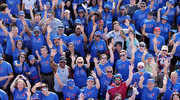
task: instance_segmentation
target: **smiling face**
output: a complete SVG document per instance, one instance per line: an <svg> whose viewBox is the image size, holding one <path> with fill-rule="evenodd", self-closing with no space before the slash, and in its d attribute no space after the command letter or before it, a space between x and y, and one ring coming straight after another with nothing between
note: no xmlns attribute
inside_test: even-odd
<svg viewBox="0 0 180 100"><path fill-rule="evenodd" d="M147 86L150 91L152 91L154 86L154 83L152 82L148 82Z"/></svg>
<svg viewBox="0 0 180 100"><path fill-rule="evenodd" d="M16 46L18 49L22 49L23 44L21 40L20 42L19 39L16 44Z"/></svg>
<svg viewBox="0 0 180 100"><path fill-rule="evenodd" d="M22 91L24 88L24 83L20 81L17 83L17 87L19 91Z"/></svg>
<svg viewBox="0 0 180 100"><path fill-rule="evenodd" d="M93 87L94 83L94 81L92 80L88 80L87 83L88 88L91 89Z"/></svg>
<svg viewBox="0 0 180 100"><path fill-rule="evenodd" d="M178 95L174 95L173 98L173 100L180 100L180 99Z"/></svg>

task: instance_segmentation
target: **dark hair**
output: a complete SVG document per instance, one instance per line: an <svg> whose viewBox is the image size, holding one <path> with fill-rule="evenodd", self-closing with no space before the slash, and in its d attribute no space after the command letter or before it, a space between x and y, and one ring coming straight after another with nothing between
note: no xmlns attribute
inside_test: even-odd
<svg viewBox="0 0 180 100"><path fill-rule="evenodd" d="M8 7L7 4L3 3L2 5L1 3L1 8L0 9L1 11L5 11L6 7Z"/></svg>
<svg viewBox="0 0 180 100"><path fill-rule="evenodd" d="M142 4L145 5L146 5L146 2L141 2L141 6Z"/></svg>
<svg viewBox="0 0 180 100"><path fill-rule="evenodd" d="M55 15L54 11L50 11L47 13L50 13L54 15Z"/></svg>
<svg viewBox="0 0 180 100"><path fill-rule="evenodd" d="M180 94L178 92L174 92L171 96L170 100L173 100L173 98L176 94L180 99Z"/></svg>
<svg viewBox="0 0 180 100"><path fill-rule="evenodd" d="M113 41L111 40L115 38L111 37L108 39L108 45Z"/></svg>
<svg viewBox="0 0 180 100"><path fill-rule="evenodd" d="M88 7L91 7L92 5L92 0L90 0ZM98 1L96 0L96 6L98 3Z"/></svg>
<svg viewBox="0 0 180 100"><path fill-rule="evenodd" d="M118 96L122 97L121 96L121 94L118 94L118 93L114 95L114 99Z"/></svg>
<svg viewBox="0 0 180 100"><path fill-rule="evenodd" d="M18 57L18 60L20 60L20 56L23 55L25 56L25 61L27 61L27 57L26 53L22 52L21 52Z"/></svg>
<svg viewBox="0 0 180 100"><path fill-rule="evenodd" d="M42 46L41 47L40 49L46 48L44 49L48 50L47 46L44 45Z"/></svg>
<svg viewBox="0 0 180 100"><path fill-rule="evenodd" d="M15 44L15 45L17 49L17 43L20 42L22 43L22 45L21 49L24 49L23 42L23 41L19 39L20 40L17 40Z"/></svg>

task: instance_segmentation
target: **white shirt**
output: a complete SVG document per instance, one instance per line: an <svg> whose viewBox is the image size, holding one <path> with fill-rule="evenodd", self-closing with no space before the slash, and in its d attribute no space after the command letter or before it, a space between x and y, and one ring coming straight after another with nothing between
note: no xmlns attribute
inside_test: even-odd
<svg viewBox="0 0 180 100"><path fill-rule="evenodd" d="M36 0L24 0L21 2L25 4L25 10L29 10L30 5L32 5L32 9L33 8L35 7L34 2L35 4Z"/></svg>

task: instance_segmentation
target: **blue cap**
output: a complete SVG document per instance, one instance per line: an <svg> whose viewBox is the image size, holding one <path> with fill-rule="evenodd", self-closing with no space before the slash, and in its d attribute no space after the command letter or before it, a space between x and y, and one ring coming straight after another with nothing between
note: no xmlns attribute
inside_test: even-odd
<svg viewBox="0 0 180 100"><path fill-rule="evenodd" d="M59 29L64 29L64 26L63 25L59 25L58 28Z"/></svg>
<svg viewBox="0 0 180 100"><path fill-rule="evenodd" d="M90 75L87 79L88 82L90 80L94 81L94 78L91 76Z"/></svg>
<svg viewBox="0 0 180 100"><path fill-rule="evenodd" d="M84 10L83 9L79 9L78 12L79 14L80 11L84 12Z"/></svg>
<svg viewBox="0 0 180 100"><path fill-rule="evenodd" d="M110 5L109 4L105 4L104 7L104 8L108 7L106 8L110 8Z"/></svg>
<svg viewBox="0 0 180 100"><path fill-rule="evenodd" d="M19 15L25 15L24 11L19 11Z"/></svg>
<svg viewBox="0 0 180 100"><path fill-rule="evenodd" d="M0 58L2 61L3 57L2 59L2 54L0 52Z"/></svg>
<svg viewBox="0 0 180 100"><path fill-rule="evenodd" d="M34 27L33 31L37 31L35 30L40 31L40 29L37 25L36 27Z"/></svg>
<svg viewBox="0 0 180 100"><path fill-rule="evenodd" d="M154 85L155 81L152 79L148 79L147 84L150 82L152 82Z"/></svg>
<svg viewBox="0 0 180 100"><path fill-rule="evenodd" d="M120 9L121 11L121 9L125 9L125 6L121 6Z"/></svg>
<svg viewBox="0 0 180 100"><path fill-rule="evenodd" d="M54 34L53 39L58 39L56 38L60 39L59 35L55 35Z"/></svg>
<svg viewBox="0 0 180 100"><path fill-rule="evenodd" d="M174 4L174 0L170 0L168 1L170 4Z"/></svg>
<svg viewBox="0 0 180 100"><path fill-rule="evenodd" d="M149 59L147 58L152 58L154 56L152 54L148 54L145 56L145 60Z"/></svg>
<svg viewBox="0 0 180 100"><path fill-rule="evenodd" d="M118 73L114 75L114 78L118 77L122 79L122 75Z"/></svg>
<svg viewBox="0 0 180 100"><path fill-rule="evenodd" d="M169 17L165 16L160 17L166 20L168 20L168 18Z"/></svg>
<svg viewBox="0 0 180 100"><path fill-rule="evenodd" d="M76 19L75 22L76 23L82 24L80 19Z"/></svg>
<svg viewBox="0 0 180 100"><path fill-rule="evenodd" d="M50 6L50 3L48 2L45 3L46 6Z"/></svg>
<svg viewBox="0 0 180 100"><path fill-rule="evenodd" d="M141 70L138 71L140 72L145 72L145 69L141 69Z"/></svg>
<svg viewBox="0 0 180 100"><path fill-rule="evenodd" d="M67 87L74 87L74 80L72 79L68 79L67 83Z"/></svg>
<svg viewBox="0 0 180 100"><path fill-rule="evenodd" d="M128 14L127 16L126 14L125 19L131 20L131 18Z"/></svg>
<svg viewBox="0 0 180 100"><path fill-rule="evenodd" d="M41 15L41 12L37 12L35 13Z"/></svg>
<svg viewBox="0 0 180 100"><path fill-rule="evenodd" d="M34 55L29 55L28 58L28 60L32 60L35 59Z"/></svg>
<svg viewBox="0 0 180 100"><path fill-rule="evenodd" d="M96 31L95 34L95 35L99 35L102 36L101 32L100 31Z"/></svg>
<svg viewBox="0 0 180 100"><path fill-rule="evenodd" d="M59 5L63 2L60 0L59 0L58 1L57 5Z"/></svg>

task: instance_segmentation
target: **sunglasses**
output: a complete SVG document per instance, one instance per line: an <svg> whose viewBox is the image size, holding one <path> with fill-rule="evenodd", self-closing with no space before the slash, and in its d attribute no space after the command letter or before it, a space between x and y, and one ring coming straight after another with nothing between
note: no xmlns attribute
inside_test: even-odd
<svg viewBox="0 0 180 100"><path fill-rule="evenodd" d="M108 73L112 73L112 71L105 71Z"/></svg>
<svg viewBox="0 0 180 100"><path fill-rule="evenodd" d="M146 47L144 45L140 45L140 47Z"/></svg>
<svg viewBox="0 0 180 100"><path fill-rule="evenodd" d="M115 81L120 81L122 79L116 78L115 77Z"/></svg>
<svg viewBox="0 0 180 100"><path fill-rule="evenodd" d="M62 63L67 63L65 62L59 62Z"/></svg>
<svg viewBox="0 0 180 100"><path fill-rule="evenodd" d="M43 91L47 90L47 88L43 88L43 89L40 90Z"/></svg>
<svg viewBox="0 0 180 100"><path fill-rule="evenodd" d="M84 62L76 62L82 64Z"/></svg>
<svg viewBox="0 0 180 100"><path fill-rule="evenodd" d="M34 31L34 33L39 33L39 31Z"/></svg>
<svg viewBox="0 0 180 100"><path fill-rule="evenodd" d="M120 10L124 10L126 9L122 9Z"/></svg>
<svg viewBox="0 0 180 100"><path fill-rule="evenodd" d="M143 69L145 67L138 67L139 69Z"/></svg>
<svg viewBox="0 0 180 100"><path fill-rule="evenodd" d="M51 17L53 15L48 15L46 16Z"/></svg>
<svg viewBox="0 0 180 100"><path fill-rule="evenodd" d="M140 7L144 7L146 6L142 6Z"/></svg>
<svg viewBox="0 0 180 100"><path fill-rule="evenodd" d="M108 59L106 58L100 58L103 59Z"/></svg>
<svg viewBox="0 0 180 100"><path fill-rule="evenodd" d="M102 37L100 35L96 35L96 37Z"/></svg>
<svg viewBox="0 0 180 100"><path fill-rule="evenodd" d="M125 56L125 54L121 54L123 55L120 55L120 57Z"/></svg>
<svg viewBox="0 0 180 100"><path fill-rule="evenodd" d="M166 50L161 50L166 52L168 51Z"/></svg>
<svg viewBox="0 0 180 100"><path fill-rule="evenodd" d="M20 56L22 57L19 58L26 58L24 57Z"/></svg>

